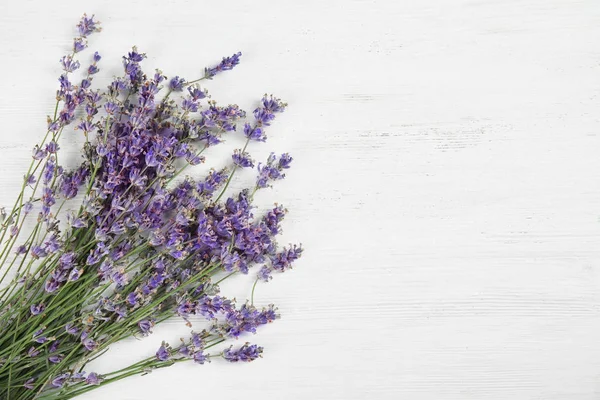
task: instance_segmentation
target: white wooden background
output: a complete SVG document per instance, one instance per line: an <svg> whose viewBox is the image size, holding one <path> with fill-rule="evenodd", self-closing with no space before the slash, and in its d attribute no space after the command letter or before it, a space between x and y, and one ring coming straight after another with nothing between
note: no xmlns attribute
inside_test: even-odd
<svg viewBox="0 0 600 400"><path fill-rule="evenodd" d="M103 20L104 32L91 39L91 48L102 52L103 83L120 70L120 57L133 43L148 54L147 69L161 67L166 74L195 79L203 67L239 50L244 53L242 65L206 85L215 99L252 109L263 92L275 93L289 101L289 110L274 124L268 143L250 148L258 158L272 150L292 152L296 160L288 180L258 198L262 206L278 200L291 210L282 242L302 241L307 251L294 270L257 289L258 303L276 302L284 317L249 339L265 346L265 358L249 365L182 365L116 384L81 399L159 400L216 396L220 399L363 399L486 400L551 399L584 400L600 398L600 51L600 3L596 0L463 0L209 1L41 1L21 0L0 5L0 204L11 204L29 159L31 146L39 139L52 106L59 59L68 49L78 15L85 11ZM189 330L176 320L162 327L149 339L124 343L95 365L100 373L153 353L163 338L174 343ZM250 276L224 288L242 299L249 295ZM233 138L207 161L221 165L238 140ZM63 148L77 161L77 147L63 140ZM74 132L71 141L82 142Z"/></svg>

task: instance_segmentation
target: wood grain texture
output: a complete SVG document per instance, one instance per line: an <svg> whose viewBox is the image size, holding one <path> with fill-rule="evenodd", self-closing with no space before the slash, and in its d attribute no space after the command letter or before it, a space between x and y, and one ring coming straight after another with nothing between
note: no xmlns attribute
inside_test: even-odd
<svg viewBox="0 0 600 400"><path fill-rule="evenodd" d="M91 48L103 52L103 83L119 71L120 56L134 43L149 55L146 69L161 67L166 74L195 78L205 65L241 49L244 62L236 70L206 85L219 101L234 101L249 110L264 91L276 93L290 103L289 111L274 125L269 142L250 149L258 158L272 151L290 151L297 161L287 181L257 199L265 206L278 200L291 210L282 242L302 241L308 251L296 269L257 289L258 302L276 302L284 318L250 339L266 347L264 359L252 365L183 365L119 383L81 398L89 400L109 398L135 400L198 398L215 394L221 399L314 399L517 400L521 399L588 400L600 398L600 112L600 3L593 0L386 1L378 0L212 2L178 0L156 1L22 1L3 4L0 14L0 115L3 119L0 140L0 204L9 204L15 195L33 146L44 127L45 115L51 111L60 56L68 49L72 24L81 12L95 13L103 22L104 32L91 40ZM175 320L158 329L152 338L120 344L94 366L100 372L152 353L163 338L173 343L188 330ZM75 133L62 145L75 163L80 140ZM208 161L223 164L237 140L232 139ZM228 286L242 299L249 295L250 277Z"/></svg>

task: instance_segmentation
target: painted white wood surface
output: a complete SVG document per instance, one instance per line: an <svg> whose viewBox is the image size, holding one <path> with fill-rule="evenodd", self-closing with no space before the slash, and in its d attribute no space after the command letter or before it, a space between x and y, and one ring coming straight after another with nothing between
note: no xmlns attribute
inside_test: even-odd
<svg viewBox="0 0 600 400"><path fill-rule="evenodd" d="M103 21L104 33L91 39L91 48L101 51L104 82L120 69L120 57L134 43L149 55L145 68L161 67L166 74L195 78L205 66L240 49L244 54L241 66L206 85L215 98L251 109L265 90L287 99L291 107L273 127L269 141L250 150L259 157L272 150L292 152L296 160L287 180L258 199L264 206L278 200L291 210L282 242L301 241L308 251L294 270L257 289L258 303L275 302L284 318L249 339L265 346L265 358L251 365L182 365L107 387L81 399L152 400L215 397L222 399L372 399L481 400L554 399L584 400L600 398L600 52L600 2L593 0L394 1L390 0L288 1L65 1L55 2L23 0L0 5L0 188L0 204L8 204L14 198L33 145L39 138L52 107L59 60L69 47L74 23L82 12L94 13ZM152 338L122 344L94 366L101 372L153 353L163 338L173 343L188 330L177 320L157 329ZM223 164L237 140L233 139L207 161ZM241 299L249 295L250 277L229 286ZM63 141L63 148L77 160L76 133L71 144Z"/></svg>

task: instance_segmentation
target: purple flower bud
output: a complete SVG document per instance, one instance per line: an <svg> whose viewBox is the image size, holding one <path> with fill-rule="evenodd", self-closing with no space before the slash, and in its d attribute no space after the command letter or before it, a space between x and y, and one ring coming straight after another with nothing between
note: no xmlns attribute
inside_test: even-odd
<svg viewBox="0 0 600 400"><path fill-rule="evenodd" d="M287 153L283 154L278 161L276 156L272 153L267 160L267 164L259 164L257 168L259 173L257 180L257 188L264 188L269 186L269 182L285 178L285 174L281 173L282 169L288 169L292 159Z"/></svg>
<svg viewBox="0 0 600 400"><path fill-rule="evenodd" d="M196 333L192 333L191 342L196 349L200 349L204 348L204 341L200 335Z"/></svg>
<svg viewBox="0 0 600 400"><path fill-rule="evenodd" d="M34 245L31 249L31 254L33 258L37 259L42 258L47 256L47 253L45 249L38 245Z"/></svg>
<svg viewBox="0 0 600 400"><path fill-rule="evenodd" d="M36 145L33 150L33 151L32 155L35 160L40 160L44 158L47 154L45 150L38 148L40 147Z"/></svg>
<svg viewBox="0 0 600 400"><path fill-rule="evenodd" d="M118 111L118 107L114 102L110 102L110 101L106 103L105 103L104 107L106 112L111 115ZM100 154L103 156L107 154L107 153L103 154Z"/></svg>
<svg viewBox="0 0 600 400"><path fill-rule="evenodd" d="M86 384L95 386L100 385L100 384L103 380L103 378L101 376L94 372L91 372L85 380Z"/></svg>
<svg viewBox="0 0 600 400"><path fill-rule="evenodd" d="M12 236L13 237L18 235L19 231L19 227L16 225L11 225L9 231L10 236Z"/></svg>
<svg viewBox="0 0 600 400"><path fill-rule="evenodd" d="M265 282L268 282L272 277L271 275L272 271L269 267L265 266L264 266L259 270L258 275L258 279L259 279Z"/></svg>
<svg viewBox="0 0 600 400"><path fill-rule="evenodd" d="M48 342L49 340L48 338L43 336L39 336L34 339L35 342L38 343L42 344Z"/></svg>
<svg viewBox="0 0 600 400"><path fill-rule="evenodd" d="M180 76L176 76L169 81L169 86L170 90L178 92L183 90L185 83L185 79L181 78L178 77Z"/></svg>
<svg viewBox="0 0 600 400"><path fill-rule="evenodd" d="M87 332L83 332L81 335L81 342L82 344L87 350L92 351L96 349L98 345L96 342L89 337Z"/></svg>
<svg viewBox="0 0 600 400"><path fill-rule="evenodd" d="M57 364L61 362L63 360L64 356L65 355L52 355L48 357L48 360L52 363Z"/></svg>
<svg viewBox="0 0 600 400"><path fill-rule="evenodd" d="M266 95L265 95L262 100L263 108L270 113L276 113L283 112L288 104L282 102L281 100L272 96L267 97Z"/></svg>
<svg viewBox="0 0 600 400"><path fill-rule="evenodd" d="M75 327L75 325L71 323L68 323L65 327L65 331L68 333L72 335L77 335L79 331L77 327Z"/></svg>
<svg viewBox="0 0 600 400"><path fill-rule="evenodd" d="M192 100L197 101L206 97L206 92L200 89L200 87L196 85L188 87L188 91L192 99Z"/></svg>
<svg viewBox="0 0 600 400"><path fill-rule="evenodd" d="M40 354L41 351L37 349L33 346L32 345L28 351L28 356L32 358L33 358Z"/></svg>
<svg viewBox="0 0 600 400"><path fill-rule="evenodd" d="M46 164L43 172L42 177L44 185L48 185L52 180L54 176L54 174L56 170L56 164L51 160L49 160Z"/></svg>
<svg viewBox="0 0 600 400"><path fill-rule="evenodd" d="M144 53L140 53L138 52L137 47L133 46L132 51L128 53L128 59L133 62L136 63L143 61L146 56Z"/></svg>
<svg viewBox="0 0 600 400"><path fill-rule="evenodd" d="M118 235L123 234L126 230L123 222L121 221L119 221L111 226L110 231L112 233L116 235Z"/></svg>
<svg viewBox="0 0 600 400"><path fill-rule="evenodd" d="M195 101L188 99L184 99L182 102L182 109L187 112L197 112L198 110L198 105Z"/></svg>
<svg viewBox="0 0 600 400"><path fill-rule="evenodd" d="M90 35L95 32L99 32L101 30L100 26L100 22L94 20L94 14L89 19L85 13L77 25L80 36L85 37Z"/></svg>
<svg viewBox="0 0 600 400"><path fill-rule="evenodd" d="M55 292L58 288L59 287L59 283L56 279L52 278L51 278L47 280L45 284L45 290L47 293L51 293Z"/></svg>
<svg viewBox="0 0 600 400"><path fill-rule="evenodd" d="M254 167L254 163L253 161L250 157L249 153L236 149L233 154L232 157L234 164L241 168L252 168Z"/></svg>
<svg viewBox="0 0 600 400"><path fill-rule="evenodd" d="M61 243L57 234L52 234L52 236L44 243L45 249L46 250L48 254L52 254L56 253L59 249L61 245Z"/></svg>
<svg viewBox="0 0 600 400"><path fill-rule="evenodd" d="M87 89L91 87L91 82L89 79L83 78L85 79L82 79L80 86L81 89ZM95 113L92 113L88 111L87 110L89 106L88 104L86 107L87 114L90 115L95 115Z"/></svg>
<svg viewBox="0 0 600 400"><path fill-rule="evenodd" d="M71 226L74 228L83 228L88 226L88 223L85 221L79 218L77 218L72 221Z"/></svg>
<svg viewBox="0 0 600 400"><path fill-rule="evenodd" d="M87 47L87 43L83 38L79 37L74 39L73 49L74 53L77 53L83 50Z"/></svg>
<svg viewBox="0 0 600 400"><path fill-rule="evenodd" d="M230 57L224 57L220 63L216 66L211 68L205 68L205 76L210 79L216 75L220 72L233 69L237 65L239 64L242 53L239 52Z"/></svg>
<svg viewBox="0 0 600 400"><path fill-rule="evenodd" d="M45 308L45 305L43 304L34 304L30 306L30 308L31 314L35 316L43 312Z"/></svg>
<svg viewBox="0 0 600 400"><path fill-rule="evenodd" d="M279 162L278 164L280 169L288 169L293 159L288 153L285 153L280 156Z"/></svg>
<svg viewBox="0 0 600 400"><path fill-rule="evenodd" d="M156 358L161 361L166 361L170 359L170 353L168 349L163 342L163 343L160 347L156 353Z"/></svg>
<svg viewBox="0 0 600 400"><path fill-rule="evenodd" d="M68 279L68 281L73 282L78 280L81 276L84 270L76 267L74 267L69 274Z"/></svg>
<svg viewBox="0 0 600 400"><path fill-rule="evenodd" d="M301 255L303 250L301 246L293 245L293 247L288 248L290 249L285 248L279 253L271 257L271 262L272 268L280 272L283 272L292 267L292 263L298 259Z"/></svg>
<svg viewBox="0 0 600 400"><path fill-rule="evenodd" d="M151 233L149 238L149 242L152 246L156 247L164 244L166 239L163 234L159 231L155 231Z"/></svg>
<svg viewBox="0 0 600 400"><path fill-rule="evenodd" d="M244 126L244 135L248 138L252 140L259 141L266 141L266 135L264 135L264 132L262 128L258 127L253 127L249 124L247 122Z"/></svg>
<svg viewBox="0 0 600 400"><path fill-rule="evenodd" d="M49 352L52 353L56 352L60 344L60 341L56 340L51 344L51 346L49 348Z"/></svg>
<svg viewBox="0 0 600 400"><path fill-rule="evenodd" d="M84 120L76 127L79 129L80 129L86 133L92 132L95 128L96 127L89 122L90 121Z"/></svg>
<svg viewBox="0 0 600 400"><path fill-rule="evenodd" d="M69 253L65 253L60 257L59 261L60 265L64 268L69 268L74 264L75 256L76 256L74 252L67 252Z"/></svg>
<svg viewBox="0 0 600 400"><path fill-rule="evenodd" d="M23 245L19 245L15 251L15 252L17 255L21 255L27 253L27 246Z"/></svg>
<svg viewBox="0 0 600 400"><path fill-rule="evenodd" d="M189 164L194 166L197 165L198 165L204 161L204 157L199 155L192 152L189 152L187 156L186 155L186 160Z"/></svg>
<svg viewBox="0 0 600 400"><path fill-rule="evenodd" d="M97 343L92 339L89 336L88 332L84 331L80 336L81 342L84 346L87 349L91 351L95 349L97 347Z"/></svg>
<svg viewBox="0 0 600 400"><path fill-rule="evenodd" d="M138 326L143 335L146 336L153 332L151 332L151 330L155 323L151 320L143 320L139 322L138 321Z"/></svg>
<svg viewBox="0 0 600 400"><path fill-rule="evenodd" d="M181 346L178 351L180 352L178 353L184 356L184 357L189 358L191 357L191 351L189 347L185 346Z"/></svg>
<svg viewBox="0 0 600 400"><path fill-rule="evenodd" d="M55 204L56 200L55 201L54 193L52 189L48 187L43 188L42 201L44 206L50 207Z"/></svg>
<svg viewBox="0 0 600 400"><path fill-rule="evenodd" d="M35 379L33 378L29 378L23 385L24 387L29 390L33 390L35 386L34 385Z"/></svg>
<svg viewBox="0 0 600 400"><path fill-rule="evenodd" d="M146 165L149 167L154 167L158 165L159 165L158 158L157 160L156 155L153 149L152 148L148 150L145 156Z"/></svg>
<svg viewBox="0 0 600 400"><path fill-rule="evenodd" d="M79 61L73 60L73 58L69 55L70 56L66 56L62 57L60 61L62 66L63 70L67 72L67 73L72 72L78 69L80 65Z"/></svg>
<svg viewBox="0 0 600 400"><path fill-rule="evenodd" d="M135 292L131 292L126 298L127 303L131 306L136 306L138 301L138 296Z"/></svg>
<svg viewBox="0 0 600 400"><path fill-rule="evenodd" d="M193 359L195 363L203 365L207 360L208 359L204 352L200 350L193 353Z"/></svg>
<svg viewBox="0 0 600 400"><path fill-rule="evenodd" d="M127 274L122 270L117 270L113 272L111 276L111 280L116 283L117 287L120 288L124 287L128 282L129 280Z"/></svg>
<svg viewBox="0 0 600 400"><path fill-rule="evenodd" d="M231 347L223 352L223 356L227 361L232 362L250 362L260 357L263 351L263 348L256 345L251 345L247 343L240 348L236 350L232 350L232 347Z"/></svg>
<svg viewBox="0 0 600 400"><path fill-rule="evenodd" d="M176 148L174 154L175 157L182 157L186 156L189 152L189 147L187 143L180 143Z"/></svg>
<svg viewBox="0 0 600 400"><path fill-rule="evenodd" d="M36 179L35 175L31 174L25 176L25 180L27 185L31 186L35 184L37 179Z"/></svg>
<svg viewBox="0 0 600 400"><path fill-rule="evenodd" d="M52 386L53 386L57 388L61 388L65 385L71 375L68 373L63 373L54 378L51 382Z"/></svg>
<svg viewBox="0 0 600 400"><path fill-rule="evenodd" d="M29 201L24 204L23 209L26 216L28 214L32 211L33 207L33 206L32 202Z"/></svg>
<svg viewBox="0 0 600 400"><path fill-rule="evenodd" d="M79 372L77 373L73 373L70 379L71 384L72 383L76 383L85 381L85 372Z"/></svg>
<svg viewBox="0 0 600 400"><path fill-rule="evenodd" d="M275 115L269 111L261 108L257 108L253 113L257 124L259 126L269 126L271 122L275 117Z"/></svg>

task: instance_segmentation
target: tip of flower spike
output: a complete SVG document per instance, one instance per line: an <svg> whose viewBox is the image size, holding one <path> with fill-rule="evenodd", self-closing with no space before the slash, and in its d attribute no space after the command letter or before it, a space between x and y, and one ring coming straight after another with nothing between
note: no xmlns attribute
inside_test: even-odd
<svg viewBox="0 0 600 400"><path fill-rule="evenodd" d="M138 50L137 46L132 46L132 50L128 53L129 54L123 58L125 58L130 61L135 62L137 63L142 61L147 57L146 53L140 53Z"/></svg>
<svg viewBox="0 0 600 400"><path fill-rule="evenodd" d="M236 350L233 350L233 346L225 350L222 355L226 360L233 363L238 362L250 362L262 357L263 348L253 344L245 343L242 347Z"/></svg>
<svg viewBox="0 0 600 400"><path fill-rule="evenodd" d="M219 73L223 71L231 70L232 69L239 64L242 53L238 52L230 57L224 57L221 62L217 65L213 67L209 68L205 68L205 78L210 79Z"/></svg>
<svg viewBox="0 0 600 400"><path fill-rule="evenodd" d="M95 14L88 18L86 13L84 13L80 21L76 26L78 30L80 36L84 38L95 32L101 32L100 22L95 20Z"/></svg>

